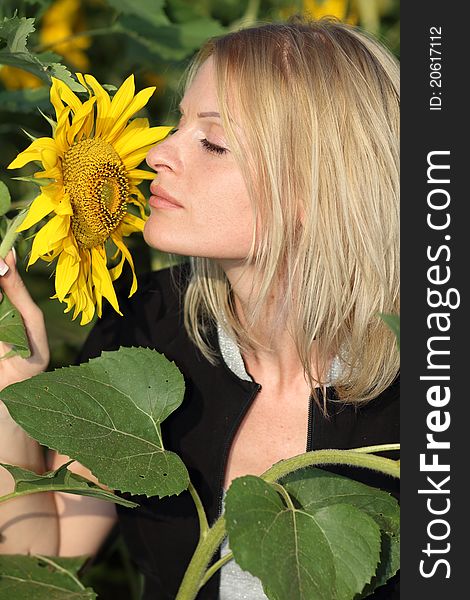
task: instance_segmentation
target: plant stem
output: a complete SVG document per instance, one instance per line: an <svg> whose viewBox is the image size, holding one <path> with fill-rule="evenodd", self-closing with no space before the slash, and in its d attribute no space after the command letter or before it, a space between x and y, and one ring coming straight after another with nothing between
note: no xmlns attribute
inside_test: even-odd
<svg viewBox="0 0 470 600"><path fill-rule="evenodd" d="M399 467L396 461L370 454L373 448L378 448L378 451L398 449L399 445L391 444L389 445L372 446L349 450L320 450L306 453L278 462L260 476L264 481L272 483L292 472L308 466L334 464L341 464L366 468L399 478ZM223 514L208 531L204 539L200 539L184 577L175 600L195 600L199 590L221 566L230 560L226 556L207 569L209 562L226 535L225 522Z"/></svg>
<svg viewBox="0 0 470 600"><path fill-rule="evenodd" d="M192 483L190 482L188 487L188 491L189 491L195 504L199 520L200 532L200 542L206 537L209 530L209 526L207 520L204 508L197 492Z"/></svg>
<svg viewBox="0 0 470 600"><path fill-rule="evenodd" d="M254 24L257 20L260 6L260 0L248 0L247 7L242 17L232 22L229 27L229 31L236 31L241 28L245 28L250 26Z"/></svg>
<svg viewBox="0 0 470 600"><path fill-rule="evenodd" d="M202 584L207 566L212 557L222 542L226 534L225 525L225 520L222 515L209 530L203 542L199 542L184 577L175 600L194 600Z"/></svg>
<svg viewBox="0 0 470 600"><path fill-rule="evenodd" d="M291 498L283 486L277 483L274 482L271 484L283 498L286 504L286 505L290 510L295 511L295 508L292 502Z"/></svg>
<svg viewBox="0 0 470 600"><path fill-rule="evenodd" d="M247 8L244 15L243 20L246 25L254 23L258 17L258 13L260 5L260 0L249 0L248 3Z"/></svg>
<svg viewBox="0 0 470 600"><path fill-rule="evenodd" d="M320 450L306 453L278 462L265 472L260 478L268 482L274 482L292 472L305 467L317 465L340 464L365 468L380 472L390 476L398 478L400 473L399 466L396 461L366 453L363 451L358 452L355 450Z"/></svg>
<svg viewBox="0 0 470 600"><path fill-rule="evenodd" d="M28 207L20 211L13 220L10 224L4 237L0 245L0 257L5 258L8 253L13 246L18 234L16 230L22 223L26 217L28 211L29 205Z"/></svg>
<svg viewBox="0 0 470 600"><path fill-rule="evenodd" d="M233 552L230 551L220 559L211 566L206 572L200 584L200 588L202 588L212 576L214 574L227 563L233 559Z"/></svg>
<svg viewBox="0 0 470 600"><path fill-rule="evenodd" d="M21 491L14 491L10 493L0 497L0 504L9 500L12 499L32 494L48 492L61 492L70 493L76 495L87 495L85 494L80 494L78 489L65 484L63 485L57 485L46 487L48 488L29 489ZM133 508L139 505L135 503L130 503L135 506L128 506ZM113 500L107 500L110 502Z"/></svg>
<svg viewBox="0 0 470 600"><path fill-rule="evenodd" d="M400 450L400 444L399 443L395 444L387 444L370 446L358 448L354 448L354 452L365 453L373 453L387 451L393 451Z"/></svg>

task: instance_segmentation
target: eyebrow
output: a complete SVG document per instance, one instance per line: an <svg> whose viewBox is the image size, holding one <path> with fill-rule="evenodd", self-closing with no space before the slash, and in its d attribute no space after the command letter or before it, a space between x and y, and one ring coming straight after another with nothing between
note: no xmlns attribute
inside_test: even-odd
<svg viewBox="0 0 470 600"><path fill-rule="evenodd" d="M212 111L208 111L210 112L201 112L197 113L198 118L212 117L216 117L220 118L220 113Z"/></svg>
<svg viewBox="0 0 470 600"><path fill-rule="evenodd" d="M209 111L205 112L198 112L197 115L198 118L215 117L220 118L220 113L215 111ZM184 114L184 112L181 105L180 106L179 104L178 109L181 114Z"/></svg>

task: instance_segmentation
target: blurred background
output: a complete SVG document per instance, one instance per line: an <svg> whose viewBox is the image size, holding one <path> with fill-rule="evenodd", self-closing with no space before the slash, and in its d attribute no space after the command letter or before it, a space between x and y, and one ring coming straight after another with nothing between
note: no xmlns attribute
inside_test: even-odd
<svg viewBox="0 0 470 600"><path fill-rule="evenodd" d="M52 114L47 78L34 75L34 69L24 70L13 64L2 64L2 22L15 16L29 19L34 28L23 41L31 54L58 69L92 74L103 84L119 87L127 76L134 72L137 90L150 86L158 88L142 116L148 116L152 125L175 125L176 107L179 103L181 77L190 59L206 39L257 22L283 21L298 13L317 18L329 15L373 33L399 58L400 48L399 0L0 0L0 133L1 161L0 178L9 189L15 208L38 196L38 188L30 183L13 180L14 176L32 174L31 164L22 173L7 171L6 167L17 154L29 145L28 133L36 137L51 136L50 126L40 113ZM26 231L16 244L19 268L32 295L44 312L51 346L51 370L72 363L94 322L84 327L63 312L65 305L49 299L54 293L53 266L39 261L25 272L30 242ZM95 589L100 599L139 600L140 580L116 531L105 546L98 559L84 571L84 581ZM147 246L140 235L127 238L138 273L167 266L170 260L168 256ZM140 187L148 197L148 182Z"/></svg>

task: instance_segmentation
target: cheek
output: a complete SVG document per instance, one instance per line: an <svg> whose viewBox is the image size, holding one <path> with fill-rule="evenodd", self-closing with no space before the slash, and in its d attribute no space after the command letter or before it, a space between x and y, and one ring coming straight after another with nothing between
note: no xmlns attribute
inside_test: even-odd
<svg viewBox="0 0 470 600"><path fill-rule="evenodd" d="M208 172L206 183L197 189L190 204L191 215L193 222L197 223L202 227L211 227L216 235L222 236L224 230L233 239L234 237L242 239L251 238L253 226L253 211L246 187L241 176L216 178Z"/></svg>

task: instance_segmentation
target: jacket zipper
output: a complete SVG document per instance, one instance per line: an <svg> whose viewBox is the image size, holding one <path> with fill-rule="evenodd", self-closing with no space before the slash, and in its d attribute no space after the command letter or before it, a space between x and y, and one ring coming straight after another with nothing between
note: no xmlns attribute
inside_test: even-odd
<svg viewBox="0 0 470 600"><path fill-rule="evenodd" d="M310 395L309 398L308 422L307 436L306 447L306 453L312 450L313 442L312 438L314 425L314 403L312 395Z"/></svg>
<svg viewBox="0 0 470 600"><path fill-rule="evenodd" d="M261 385L257 383L257 387L254 391L244 409L240 414L232 430L232 435L227 439L223 449L223 456L221 473L219 479L219 484L218 513L219 517L222 513L223 487L227 462L229 448L230 448L235 435L247 411L251 405L254 399L261 389Z"/></svg>

